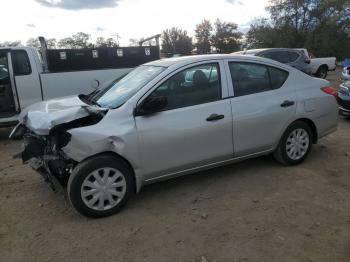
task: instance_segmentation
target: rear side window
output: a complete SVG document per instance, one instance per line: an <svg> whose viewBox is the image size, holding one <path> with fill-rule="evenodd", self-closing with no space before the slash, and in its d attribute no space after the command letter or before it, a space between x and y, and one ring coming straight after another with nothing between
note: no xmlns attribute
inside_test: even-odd
<svg viewBox="0 0 350 262"><path fill-rule="evenodd" d="M288 53L290 58L290 62L294 62L299 58L299 54L296 52L289 51Z"/></svg>
<svg viewBox="0 0 350 262"><path fill-rule="evenodd" d="M268 91L279 88L283 85L286 80L288 76L288 72L273 67L267 66L260 64L248 63L230 62L229 66L231 74L234 92L234 97L242 96Z"/></svg>
<svg viewBox="0 0 350 262"><path fill-rule="evenodd" d="M18 76L21 75L28 75L32 73L31 68L28 56L25 50L16 50L11 52L12 61L14 73L14 75Z"/></svg>
<svg viewBox="0 0 350 262"><path fill-rule="evenodd" d="M262 54L261 56L267 58L277 61L281 63L289 63L291 62L289 57L288 52L284 51L273 51Z"/></svg>

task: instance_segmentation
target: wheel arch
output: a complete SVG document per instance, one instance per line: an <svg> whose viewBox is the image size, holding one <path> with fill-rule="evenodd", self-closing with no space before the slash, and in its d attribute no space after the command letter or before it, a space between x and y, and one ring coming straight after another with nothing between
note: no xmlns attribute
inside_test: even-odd
<svg viewBox="0 0 350 262"><path fill-rule="evenodd" d="M323 64L319 66L317 71L321 68L323 67L327 69L328 72L329 68L327 64Z"/></svg>
<svg viewBox="0 0 350 262"><path fill-rule="evenodd" d="M286 131L289 127L290 126L296 122L303 122L307 124L310 128L312 132L313 144L316 144L318 140L318 135L317 128L315 124L311 119L307 118L300 118L295 120L288 125L286 129Z"/></svg>
<svg viewBox="0 0 350 262"><path fill-rule="evenodd" d="M140 180L136 178L135 170L131 163L126 158L115 152L111 151L104 151L106 152L101 152L90 156L86 158L79 162L83 162L86 161L95 157L104 155L113 157L118 159L126 163L132 173L132 177L134 184L134 193L138 193L141 188L142 184Z"/></svg>

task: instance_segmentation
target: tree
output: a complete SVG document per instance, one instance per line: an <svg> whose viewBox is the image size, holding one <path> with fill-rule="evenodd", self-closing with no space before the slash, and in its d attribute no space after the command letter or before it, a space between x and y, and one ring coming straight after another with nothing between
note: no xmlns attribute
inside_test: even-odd
<svg viewBox="0 0 350 262"><path fill-rule="evenodd" d="M240 42L241 37L242 39L242 33L240 33L237 29L237 24L229 22L224 22L219 19L217 19L214 25L215 26L213 35L211 38L211 44L216 48L217 52L222 53L228 53L239 50Z"/></svg>
<svg viewBox="0 0 350 262"><path fill-rule="evenodd" d="M57 44L58 47L61 48L66 49L70 49L75 48L75 46L74 41L72 37L65 37L67 38L60 39Z"/></svg>
<svg viewBox="0 0 350 262"><path fill-rule="evenodd" d="M135 38L131 38L130 40L129 38L129 46L139 46L139 40Z"/></svg>
<svg viewBox="0 0 350 262"><path fill-rule="evenodd" d="M267 10L271 17L266 21L255 21L251 26L247 34L247 44L253 47L304 47L310 49L314 54L319 56L334 55L339 58L343 58L350 55L350 51L348 47L350 44L350 0L271 0Z"/></svg>
<svg viewBox="0 0 350 262"><path fill-rule="evenodd" d="M39 40L40 39L31 37L27 40L26 45L32 47L39 49L41 45ZM52 39L46 39L47 48L50 49L55 49L56 47L56 39L54 38L50 38Z"/></svg>
<svg viewBox="0 0 350 262"><path fill-rule="evenodd" d="M57 44L57 42L55 38L51 38L46 40L47 48L50 49L55 49Z"/></svg>
<svg viewBox="0 0 350 262"><path fill-rule="evenodd" d="M213 28L209 20L203 20L201 23L196 25L195 33L196 43L195 45L199 54L203 54L210 53L211 49L210 39L211 37L211 33L213 29Z"/></svg>
<svg viewBox="0 0 350 262"><path fill-rule="evenodd" d="M7 41L0 43L0 47L11 47L22 46L22 44L20 40L15 40L17 41L14 41L10 42L12 41Z"/></svg>
<svg viewBox="0 0 350 262"><path fill-rule="evenodd" d="M82 48L87 48L92 47L92 44L90 42L90 34L87 34L82 32L78 32L70 37L67 37L62 39L57 43L58 47L63 48L73 49Z"/></svg>
<svg viewBox="0 0 350 262"><path fill-rule="evenodd" d="M33 47L38 49L40 47L40 43L38 39L39 38L34 38L32 37L28 39L26 43L27 46Z"/></svg>
<svg viewBox="0 0 350 262"><path fill-rule="evenodd" d="M279 37L277 31L271 24L269 20L264 18L259 18L261 19L255 19L250 26L250 30L246 33L246 40L245 40L247 49L248 48L270 48L275 47L275 43L278 42L276 38L278 38Z"/></svg>
<svg viewBox="0 0 350 262"><path fill-rule="evenodd" d="M85 33L81 32L79 32L72 36L72 38L76 49L77 48L87 48L91 47L92 44L89 42L90 38L90 34Z"/></svg>
<svg viewBox="0 0 350 262"><path fill-rule="evenodd" d="M164 30L162 36L162 52L166 54L171 55L177 54L186 55L191 54L192 48L192 38L187 35L187 31L174 27L173 28Z"/></svg>
<svg viewBox="0 0 350 262"><path fill-rule="evenodd" d="M119 45L119 44L116 39L110 38L112 37L106 39L103 37L99 37L96 39L96 43L95 46L98 47L118 47Z"/></svg>

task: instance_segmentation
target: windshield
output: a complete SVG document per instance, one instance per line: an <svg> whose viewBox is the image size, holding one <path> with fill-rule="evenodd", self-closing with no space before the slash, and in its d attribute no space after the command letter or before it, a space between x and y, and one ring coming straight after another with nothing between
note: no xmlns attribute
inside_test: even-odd
<svg viewBox="0 0 350 262"><path fill-rule="evenodd" d="M116 108L122 105L135 94L144 86L166 69L164 67L154 66L148 66L145 65L137 67L128 74L122 78L113 82L112 84L103 90L94 95L91 99L97 104L102 107L111 108Z"/></svg>

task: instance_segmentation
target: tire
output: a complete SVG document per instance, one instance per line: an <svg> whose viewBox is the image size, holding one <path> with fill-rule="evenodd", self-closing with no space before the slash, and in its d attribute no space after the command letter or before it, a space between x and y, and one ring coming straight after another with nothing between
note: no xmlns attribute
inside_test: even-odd
<svg viewBox="0 0 350 262"><path fill-rule="evenodd" d="M309 153L311 149L313 141L313 138L311 129L307 123L300 121L296 121L289 126L282 136L280 140L279 144L274 153L274 158L280 163L284 165L296 165L304 161ZM299 133L300 137L298 139L297 136ZM296 138L298 142L294 142ZM295 144L293 145L293 143L297 143L297 147ZM293 141L293 137L295 138Z"/></svg>
<svg viewBox="0 0 350 262"><path fill-rule="evenodd" d="M134 191L135 186L133 177L133 173L128 164L123 160L111 155L98 155L82 162L76 166L69 177L67 190L69 199L74 208L81 214L88 217L105 217L117 213L126 203Z"/></svg>
<svg viewBox="0 0 350 262"><path fill-rule="evenodd" d="M328 69L326 65L325 67L324 65L320 67L319 68L316 73L316 76L319 78L326 79L328 73Z"/></svg>

